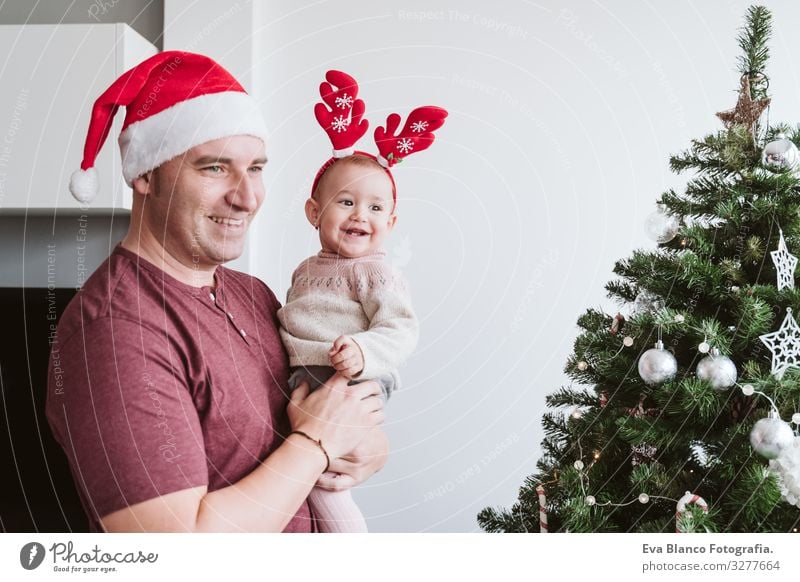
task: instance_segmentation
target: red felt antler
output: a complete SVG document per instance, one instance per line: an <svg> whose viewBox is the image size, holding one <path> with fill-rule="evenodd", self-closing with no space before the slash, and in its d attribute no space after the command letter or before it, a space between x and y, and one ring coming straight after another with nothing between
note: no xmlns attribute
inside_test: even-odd
<svg viewBox="0 0 800 582"><path fill-rule="evenodd" d="M323 103L317 103L314 109L315 117L330 139L334 149L332 157L324 163L315 176L311 191L315 193L323 174L338 160L354 153L374 159L382 165L392 182L393 198L396 194L393 176L389 168L411 154L427 149L434 141L434 131L442 126L448 114L446 110L435 106L427 106L416 108L410 113L402 130L396 133L402 119L396 112L389 115L385 127L378 127L373 134L379 152L378 156L362 151L356 152L354 146L367 130L368 122L363 117L365 109L364 102L358 98L358 85L354 78L341 71L331 70L326 73L326 81L321 84L319 90Z"/></svg>
<svg viewBox="0 0 800 582"><path fill-rule="evenodd" d="M401 117L395 113L390 114L387 118L386 126L376 128L374 136L380 155L379 161L388 168L401 161L407 156L428 148L435 141L433 132L442 126L448 114L445 109L434 106L424 106L415 109L410 113L402 130L395 135L396 131L400 124Z"/></svg>
<svg viewBox="0 0 800 582"><path fill-rule="evenodd" d="M354 78L340 71L331 70L326 73L326 81L320 84L320 94L324 103L316 103L314 111L316 119L328 135L334 148L334 157L343 157L353 153L354 145L366 132L368 128L368 120L362 119L365 109L363 100L357 99L358 91L358 85Z"/></svg>

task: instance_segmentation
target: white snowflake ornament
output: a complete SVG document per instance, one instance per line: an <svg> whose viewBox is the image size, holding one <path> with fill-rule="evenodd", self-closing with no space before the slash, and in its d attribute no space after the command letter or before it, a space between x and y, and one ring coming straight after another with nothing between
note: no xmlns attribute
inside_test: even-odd
<svg viewBox="0 0 800 582"><path fill-rule="evenodd" d="M778 277L777 282L778 290L794 288L794 273L798 262L798 258L788 252L783 234L781 229L778 250L770 253L777 270Z"/></svg>
<svg viewBox="0 0 800 582"><path fill-rule="evenodd" d="M332 124L334 130L340 133L346 130L350 123L350 121L342 115L334 118Z"/></svg>
<svg viewBox="0 0 800 582"><path fill-rule="evenodd" d="M336 97L335 102L336 106L341 109L345 109L351 107L353 103L353 97L345 93L341 97Z"/></svg>
<svg viewBox="0 0 800 582"><path fill-rule="evenodd" d="M424 121L418 121L412 124L411 128L412 132L416 133L420 133L426 130L428 126L428 122L423 120Z"/></svg>
<svg viewBox="0 0 800 582"><path fill-rule="evenodd" d="M782 379L786 370L791 367L800 368L800 328L792 315L792 309L787 306L787 313L778 331L759 336L759 339L772 351L772 363L771 372L778 380Z"/></svg>
<svg viewBox="0 0 800 582"><path fill-rule="evenodd" d="M404 138L397 141L397 147L400 152L406 154L413 150L413 141L408 138Z"/></svg>

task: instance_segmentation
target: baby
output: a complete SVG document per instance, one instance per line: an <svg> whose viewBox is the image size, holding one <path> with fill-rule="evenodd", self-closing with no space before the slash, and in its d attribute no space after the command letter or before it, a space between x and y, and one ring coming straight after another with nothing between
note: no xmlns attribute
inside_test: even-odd
<svg viewBox="0 0 800 582"><path fill-rule="evenodd" d="M353 77L338 71L328 71L319 91L324 102L316 105L315 116L332 141L334 154L318 172L305 207L306 218L319 232L321 251L301 263L293 274L285 306L278 311L282 338L288 352L292 371L288 386L293 390L306 381L313 391L337 373L350 380L349 385L372 379L379 384L385 401L399 386L398 366L410 356L418 342L418 325L402 275L388 263L381 245L396 224L396 187L390 168L409 153L426 149L434 140L432 132L443 124L447 112L438 107L426 106L412 111L404 128L395 136L400 120L399 114L390 114L385 128L380 126L374 133L379 156L355 150L353 146L367 130L368 122L362 118L365 103L357 98L358 87ZM329 491L315 487L308 498L322 532L367 532L366 524L349 491Z"/></svg>
<svg viewBox="0 0 800 582"><path fill-rule="evenodd" d="M398 388L399 380L396 369L414 350L418 337L418 325L402 275L386 261L381 245L396 223L393 182L377 161L360 153L337 160L324 171L305 207L307 219L319 232L321 252L299 264L293 275L285 306L278 312L282 337L288 351L293 371L288 384L292 390L305 380L312 390L328 380L336 372L353 381L377 380L386 399ZM348 490L336 492L315 488L310 497L320 529L327 532L366 531L366 525Z"/></svg>

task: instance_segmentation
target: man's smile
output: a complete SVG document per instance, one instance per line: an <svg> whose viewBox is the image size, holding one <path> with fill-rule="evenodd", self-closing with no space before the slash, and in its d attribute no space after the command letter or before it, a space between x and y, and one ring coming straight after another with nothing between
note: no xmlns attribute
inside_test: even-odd
<svg viewBox="0 0 800 582"><path fill-rule="evenodd" d="M209 219L218 224L234 227L238 227L244 225L244 219L236 219L224 217L216 216L208 216Z"/></svg>

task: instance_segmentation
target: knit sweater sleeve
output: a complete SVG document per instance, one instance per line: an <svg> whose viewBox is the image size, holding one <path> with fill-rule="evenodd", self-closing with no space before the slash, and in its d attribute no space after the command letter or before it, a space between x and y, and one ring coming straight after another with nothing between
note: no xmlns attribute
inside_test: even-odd
<svg viewBox="0 0 800 582"><path fill-rule="evenodd" d="M386 374L395 369L410 356L416 347L419 334L419 325L411 304L407 283L400 271L383 262L368 262L354 265L353 275L359 300L370 323L366 331L350 335L361 349L364 357L364 369L356 378L373 378Z"/></svg>

